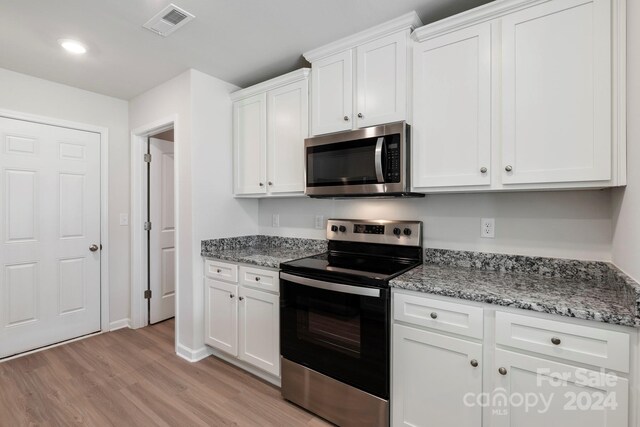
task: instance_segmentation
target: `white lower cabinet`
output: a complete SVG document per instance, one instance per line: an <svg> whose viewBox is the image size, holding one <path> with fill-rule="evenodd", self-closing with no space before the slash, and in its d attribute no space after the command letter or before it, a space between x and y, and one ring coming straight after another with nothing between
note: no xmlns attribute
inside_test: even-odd
<svg viewBox="0 0 640 427"><path fill-rule="evenodd" d="M482 407L465 404L465 399L472 401L482 392L482 345L468 340L455 338L410 327L396 324L393 329L394 338L393 347L393 385L392 420L394 426L436 426L479 427L482 423Z"/></svg>
<svg viewBox="0 0 640 427"><path fill-rule="evenodd" d="M629 387L628 380L609 373L572 366L497 348L495 355L494 367L495 387L492 399L492 427L537 427L541 426L612 427L628 426L628 401Z"/></svg>
<svg viewBox="0 0 640 427"><path fill-rule="evenodd" d="M393 291L393 321L391 409L393 426L583 427L630 427L629 393L636 385L627 373L637 371L632 337L637 334L636 330L586 321L579 322L552 315L531 315L523 310L504 310L488 304L458 303L454 298L430 297L419 292ZM451 329L448 324L458 315L482 310L483 327L471 336L465 329ZM427 322L425 317L406 313L428 313L432 322ZM459 317L460 323L465 324L464 317Z"/></svg>
<svg viewBox="0 0 640 427"><path fill-rule="evenodd" d="M205 267L205 343L276 377L280 376L279 343L279 318L278 271L251 267L240 266L240 280L238 284L238 274L234 274L232 281L223 281L210 278L211 274ZM246 277L252 277L253 281L248 281ZM227 264L237 268L236 264Z"/></svg>

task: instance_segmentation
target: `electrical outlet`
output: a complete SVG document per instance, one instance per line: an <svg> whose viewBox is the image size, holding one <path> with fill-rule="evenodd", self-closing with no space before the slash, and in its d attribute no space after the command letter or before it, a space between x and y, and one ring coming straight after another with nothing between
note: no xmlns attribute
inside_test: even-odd
<svg viewBox="0 0 640 427"><path fill-rule="evenodd" d="M481 237L484 238L494 238L495 236L495 219L493 218L481 218Z"/></svg>
<svg viewBox="0 0 640 427"><path fill-rule="evenodd" d="M324 217L321 215L316 215L315 218L315 228L318 229L323 229L325 228L324 221Z"/></svg>
<svg viewBox="0 0 640 427"><path fill-rule="evenodd" d="M272 227L279 227L280 225L279 218L279 214L273 214L272 217Z"/></svg>
<svg viewBox="0 0 640 427"><path fill-rule="evenodd" d="M119 219L120 226L128 226L129 224L129 218L127 213L121 213Z"/></svg>

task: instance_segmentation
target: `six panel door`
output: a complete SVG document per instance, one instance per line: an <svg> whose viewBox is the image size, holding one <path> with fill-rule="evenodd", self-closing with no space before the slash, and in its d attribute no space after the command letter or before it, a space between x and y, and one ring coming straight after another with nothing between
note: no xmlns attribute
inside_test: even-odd
<svg viewBox="0 0 640 427"><path fill-rule="evenodd" d="M553 183L589 181L605 181L611 179L611 0L555 0L508 15L502 19L503 102L502 109L503 124L502 179L504 184Z"/></svg>
<svg viewBox="0 0 640 427"><path fill-rule="evenodd" d="M262 93L233 103L233 130L234 152L234 183L236 195L257 194L266 194L266 94Z"/></svg>
<svg viewBox="0 0 640 427"><path fill-rule="evenodd" d="M491 179L491 23L484 23L419 43L414 46L414 106L412 184L415 188L422 188L490 185Z"/></svg>
<svg viewBox="0 0 640 427"><path fill-rule="evenodd" d="M73 338L100 330L100 134L5 118L0 118L0 341L0 358ZM89 249L95 244L95 252Z"/></svg>
<svg viewBox="0 0 640 427"><path fill-rule="evenodd" d="M312 135L318 135L352 129L353 88L352 83L353 79L352 70L353 65L352 50L349 50L324 58L313 63L311 75L312 93L311 115L312 121Z"/></svg>

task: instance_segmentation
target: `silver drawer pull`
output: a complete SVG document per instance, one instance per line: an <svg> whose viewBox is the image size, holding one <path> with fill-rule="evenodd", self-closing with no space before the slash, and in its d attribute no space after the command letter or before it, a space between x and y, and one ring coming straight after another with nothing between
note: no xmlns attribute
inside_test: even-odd
<svg viewBox="0 0 640 427"><path fill-rule="evenodd" d="M503 367L500 367L498 370L499 373L504 376L505 375L507 374L507 369Z"/></svg>
<svg viewBox="0 0 640 427"><path fill-rule="evenodd" d="M255 281L257 282L261 280L260 277L255 277Z"/></svg>
<svg viewBox="0 0 640 427"><path fill-rule="evenodd" d="M433 319L437 319L438 316L436 312L432 312L430 315L431 318Z"/></svg>
<svg viewBox="0 0 640 427"><path fill-rule="evenodd" d="M555 345L560 345L561 343L561 339L557 337L552 337L551 339L551 343Z"/></svg>
<svg viewBox="0 0 640 427"><path fill-rule="evenodd" d="M470 362L471 366L475 368L476 366L477 368L479 364L477 360L476 359L472 359Z"/></svg>
<svg viewBox="0 0 640 427"><path fill-rule="evenodd" d="M221 273L223 271L221 269L217 269L216 271L217 273Z"/></svg>
<svg viewBox="0 0 640 427"><path fill-rule="evenodd" d="M232 300L234 298L234 294L230 294L229 296Z"/></svg>

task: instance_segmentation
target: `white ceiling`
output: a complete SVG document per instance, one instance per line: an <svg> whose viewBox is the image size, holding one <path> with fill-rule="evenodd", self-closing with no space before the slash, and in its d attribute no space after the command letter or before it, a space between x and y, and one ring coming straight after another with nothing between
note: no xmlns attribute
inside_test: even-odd
<svg viewBox="0 0 640 427"><path fill-rule="evenodd" d="M482 0L173 0L175 4L194 14L197 18L165 39L142 28L143 24L172 0L0 0L0 67L124 99L129 99L179 74L190 67L243 87L250 85L295 69L305 64L301 53L415 10L426 24L487 2ZM75 38L89 46L89 52L81 57L74 57L63 51L56 42L61 38Z"/></svg>

